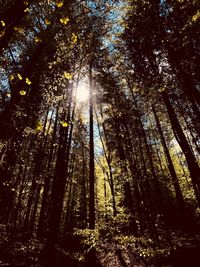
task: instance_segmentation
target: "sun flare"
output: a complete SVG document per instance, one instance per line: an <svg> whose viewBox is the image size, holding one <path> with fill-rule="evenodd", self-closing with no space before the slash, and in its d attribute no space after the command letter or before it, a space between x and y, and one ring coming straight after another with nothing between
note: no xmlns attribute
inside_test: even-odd
<svg viewBox="0 0 200 267"><path fill-rule="evenodd" d="M89 98L89 89L86 83L80 83L77 88L76 96L76 100L79 102L86 102Z"/></svg>

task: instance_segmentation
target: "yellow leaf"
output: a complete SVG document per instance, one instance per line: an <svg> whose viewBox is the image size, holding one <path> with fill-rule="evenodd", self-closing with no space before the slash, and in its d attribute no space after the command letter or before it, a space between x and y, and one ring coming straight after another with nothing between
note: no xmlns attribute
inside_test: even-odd
<svg viewBox="0 0 200 267"><path fill-rule="evenodd" d="M0 38L4 36L5 32L6 31L0 31Z"/></svg>
<svg viewBox="0 0 200 267"><path fill-rule="evenodd" d="M192 20L193 22L197 21L200 17L200 12L199 9L195 15L193 15Z"/></svg>
<svg viewBox="0 0 200 267"><path fill-rule="evenodd" d="M164 86L163 88L162 86L159 90L159 92L164 92L165 90Z"/></svg>
<svg viewBox="0 0 200 267"><path fill-rule="evenodd" d="M65 25L69 22L69 18L67 17L63 18L60 19L61 24Z"/></svg>
<svg viewBox="0 0 200 267"><path fill-rule="evenodd" d="M42 122L40 121L38 121L36 125L36 131L42 131L43 127Z"/></svg>
<svg viewBox="0 0 200 267"><path fill-rule="evenodd" d="M43 126L42 128L42 126L37 126L36 129L36 131L42 131Z"/></svg>
<svg viewBox="0 0 200 267"><path fill-rule="evenodd" d="M59 1L61 2L57 2L56 4L58 8L61 8L63 6L63 2Z"/></svg>
<svg viewBox="0 0 200 267"><path fill-rule="evenodd" d="M19 94L23 96L26 95L26 91L22 90L18 93L21 93Z"/></svg>
<svg viewBox="0 0 200 267"><path fill-rule="evenodd" d="M4 28L6 24L5 23L2 19L1 22L1 23Z"/></svg>
<svg viewBox="0 0 200 267"><path fill-rule="evenodd" d="M31 83L31 82L27 77L26 79L26 84L30 85Z"/></svg>
<svg viewBox="0 0 200 267"><path fill-rule="evenodd" d="M26 12L30 11L29 10L29 8L27 8L23 11Z"/></svg>
<svg viewBox="0 0 200 267"><path fill-rule="evenodd" d="M68 125L68 123L64 121L59 122L61 123L62 127L67 127Z"/></svg>
<svg viewBox="0 0 200 267"><path fill-rule="evenodd" d="M13 29L18 32L22 34L24 33L24 29L19 27L14 27Z"/></svg>
<svg viewBox="0 0 200 267"><path fill-rule="evenodd" d="M72 74L68 73L69 72L64 72L64 77L67 79L71 79L72 78Z"/></svg>
<svg viewBox="0 0 200 267"><path fill-rule="evenodd" d="M14 75L10 75L9 78L10 82L11 81L15 78Z"/></svg>
<svg viewBox="0 0 200 267"><path fill-rule="evenodd" d="M42 40L40 38L36 37L34 38L36 39L34 39L36 43L42 42Z"/></svg>
<svg viewBox="0 0 200 267"><path fill-rule="evenodd" d="M77 35L74 33L72 33L72 36L71 40L72 38L72 43L75 44L77 43Z"/></svg>
<svg viewBox="0 0 200 267"><path fill-rule="evenodd" d="M28 1L24 1L24 5L29 5L29 2Z"/></svg>
<svg viewBox="0 0 200 267"><path fill-rule="evenodd" d="M51 23L49 19L45 19L45 23L46 25L50 25Z"/></svg>
<svg viewBox="0 0 200 267"><path fill-rule="evenodd" d="M21 80L23 79L21 75L18 73L17 75L20 81Z"/></svg>

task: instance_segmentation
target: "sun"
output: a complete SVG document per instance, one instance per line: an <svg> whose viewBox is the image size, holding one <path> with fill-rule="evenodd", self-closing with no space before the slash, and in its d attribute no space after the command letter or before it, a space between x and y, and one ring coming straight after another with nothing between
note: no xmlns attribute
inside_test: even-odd
<svg viewBox="0 0 200 267"><path fill-rule="evenodd" d="M83 82L84 83L80 83L77 88L76 97L76 101L79 102L86 102L89 98L89 89L87 84Z"/></svg>

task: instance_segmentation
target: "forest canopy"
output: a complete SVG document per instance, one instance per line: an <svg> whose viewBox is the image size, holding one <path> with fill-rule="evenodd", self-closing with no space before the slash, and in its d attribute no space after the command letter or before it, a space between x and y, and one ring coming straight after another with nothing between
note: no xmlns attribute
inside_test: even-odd
<svg viewBox="0 0 200 267"><path fill-rule="evenodd" d="M200 75L200 0L42 0L0 0L0 206L0 266L97 266L102 267L117 266L121 267L138 266L200 266Z"/></svg>

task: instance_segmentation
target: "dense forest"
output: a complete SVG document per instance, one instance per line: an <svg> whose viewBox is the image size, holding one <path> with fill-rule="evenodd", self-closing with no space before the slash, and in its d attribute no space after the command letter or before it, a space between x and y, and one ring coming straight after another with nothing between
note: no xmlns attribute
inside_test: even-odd
<svg viewBox="0 0 200 267"><path fill-rule="evenodd" d="M0 266L55 267L135 267L200 266L200 0L0 0Z"/></svg>

